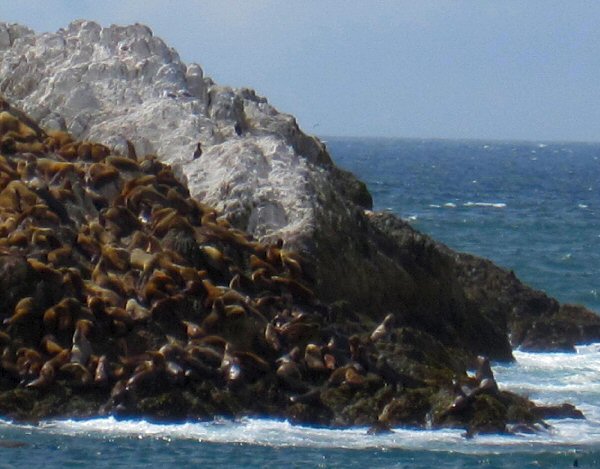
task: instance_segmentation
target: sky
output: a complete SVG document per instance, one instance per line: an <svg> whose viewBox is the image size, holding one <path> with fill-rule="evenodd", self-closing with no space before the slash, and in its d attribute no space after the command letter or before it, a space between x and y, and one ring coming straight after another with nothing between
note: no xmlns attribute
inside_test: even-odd
<svg viewBox="0 0 600 469"><path fill-rule="evenodd" d="M199 63L206 74L219 84L253 88L279 110L294 115L305 132L322 136L357 136L421 138L462 138L546 141L600 141L600 3L596 0L389 0L306 0L298 1L276 0L142 0L0 0L0 21L23 23L38 32L55 31L77 18L93 19L103 25L145 23L186 61Z"/></svg>

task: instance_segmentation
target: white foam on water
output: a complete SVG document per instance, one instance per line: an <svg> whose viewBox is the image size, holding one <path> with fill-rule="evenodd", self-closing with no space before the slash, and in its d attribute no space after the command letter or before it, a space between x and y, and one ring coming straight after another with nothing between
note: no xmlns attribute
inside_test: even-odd
<svg viewBox="0 0 600 469"><path fill-rule="evenodd" d="M506 207L506 203L498 202L500 203L484 202L475 202L469 201L463 204L464 207L482 207L487 208L485 207L492 208L504 208Z"/></svg>
<svg viewBox="0 0 600 469"><path fill-rule="evenodd" d="M37 427L24 428L28 433L40 432L69 437L111 439L126 438L130 439L185 440L203 443L240 444L276 447L351 449L355 450L374 449L395 449L423 451L449 451L458 453L473 454L488 452L510 452L519 451L533 453L560 448L582 447L596 445L600 442L600 427L589 421L569 420L556 421L549 430L541 430L536 434L496 435L480 435L471 439L465 439L462 430L443 429L437 430L426 430L395 428L392 433L377 435L367 435L367 428L331 429L294 425L284 421L245 418L237 421L221 421L197 423L167 424L158 424L140 420L120 421L110 417L88 420L58 420L45 422Z"/></svg>
<svg viewBox="0 0 600 469"><path fill-rule="evenodd" d="M0 429L4 424L30 432L42 432L69 437L144 439L148 438L230 444L247 444L277 447L362 449L372 448L435 451L449 451L468 454L497 453L520 451L530 453L578 448L598 447L600 443L600 343L578 347L575 354L514 352L516 364L493 366L500 388L527 393L538 402L558 404L567 401L582 409L587 420L563 419L550 421L552 427L535 434L497 435L480 435L472 439L464 439L462 430L425 430L397 428L390 434L368 435L367 428L332 429L295 425L279 420L246 418L234 421L218 420L207 422L172 424L161 424L138 420L117 420L112 417L83 420L54 420L44 422L37 426L29 426L0 421Z"/></svg>

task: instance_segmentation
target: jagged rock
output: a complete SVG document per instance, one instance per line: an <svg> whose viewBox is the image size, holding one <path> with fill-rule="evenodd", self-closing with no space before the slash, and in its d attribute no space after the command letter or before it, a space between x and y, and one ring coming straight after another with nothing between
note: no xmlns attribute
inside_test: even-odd
<svg viewBox="0 0 600 469"><path fill-rule="evenodd" d="M378 321L392 311L408 325L421 328L443 344L506 361L512 357L507 332L511 333L513 344L535 349L557 348L570 349L576 341L600 340L600 321L586 313L569 312L568 321L574 327L572 334L560 333L565 321L553 320L558 304L550 299L531 305L529 299L540 296L484 261L459 255L414 230L394 216L367 212L373 202L363 183L333 164L322 142L303 133L293 117L279 112L252 90L217 86L197 64L184 65L175 52L143 25L102 27L91 21L77 21L55 33L39 34L20 26L0 24L0 91L42 123L42 127L65 128L80 138L98 140L124 153L156 153L162 161L172 165L181 180L187 180L191 194L216 207L230 222L262 241L284 240L286 248L299 251L307 258L307 275L315 280L317 294L323 301L349 305L364 320ZM548 342L547 335L534 332L545 327L551 327L555 338ZM587 322L586 333L577 333L577 323L583 315Z"/></svg>
<svg viewBox="0 0 600 469"><path fill-rule="evenodd" d="M445 247L444 252L454 257L457 280L464 289L467 298L479 307L480 312L498 329L509 331L512 345L528 351L558 351L573 352L575 344L597 342L600 337L600 321L599 316L582 306L562 304L544 293L528 287L521 283L512 271L505 270L484 259L464 253L456 253Z"/></svg>

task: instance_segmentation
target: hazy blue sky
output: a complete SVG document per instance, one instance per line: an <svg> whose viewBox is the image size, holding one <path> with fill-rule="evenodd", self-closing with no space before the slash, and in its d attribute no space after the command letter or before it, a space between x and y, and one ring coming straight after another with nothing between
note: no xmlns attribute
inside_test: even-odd
<svg viewBox="0 0 600 469"><path fill-rule="evenodd" d="M147 24L188 62L198 62L216 82L237 87L252 86L280 110L296 115L304 130L322 135L600 141L600 1L554 0L391 1L263 0L226 1L160 0L36 1L0 0L0 20L25 24L38 31L54 31L77 18L93 19L103 24L141 22Z"/></svg>

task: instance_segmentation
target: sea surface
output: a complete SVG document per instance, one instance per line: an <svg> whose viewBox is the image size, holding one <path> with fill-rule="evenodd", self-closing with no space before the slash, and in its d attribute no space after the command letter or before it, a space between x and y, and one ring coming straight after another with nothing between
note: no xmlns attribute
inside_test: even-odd
<svg viewBox="0 0 600 469"><path fill-rule="evenodd" d="M515 351L516 363L509 365L494 364L494 371L500 386L529 396L537 402L554 403L568 401L577 405L587 416L587 420L552 420L550 429L534 434L480 436L465 440L460 430L422 430L398 427L391 435L366 436L366 428L343 430L293 426L284 421L252 419L167 425L141 421L117 421L111 418L82 421L50 421L34 426L0 421L0 467L280 467L501 468L600 467L600 343L579 347L576 354L533 354ZM393 212L410 221L413 226L456 249L482 255L515 272L525 282L565 302L580 303L600 312L600 144L326 138L328 148L335 161L365 181L374 197L375 209Z"/></svg>

